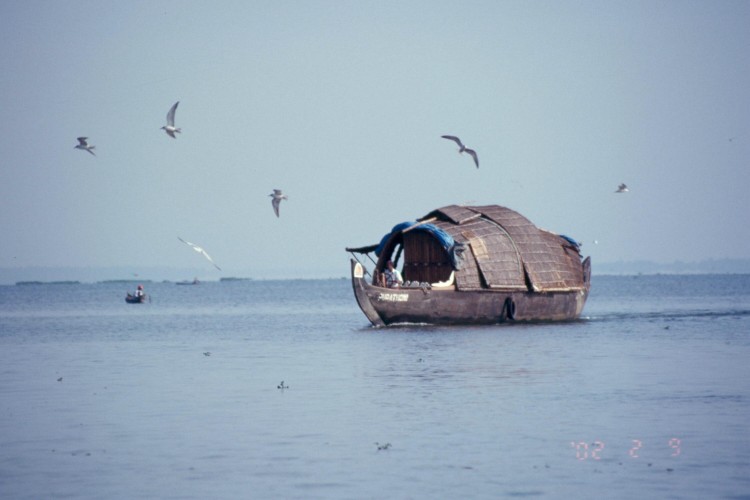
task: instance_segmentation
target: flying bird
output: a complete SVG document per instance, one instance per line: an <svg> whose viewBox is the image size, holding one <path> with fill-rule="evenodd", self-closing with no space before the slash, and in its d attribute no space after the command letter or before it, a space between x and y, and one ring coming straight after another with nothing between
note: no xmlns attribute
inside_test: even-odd
<svg viewBox="0 0 750 500"><path fill-rule="evenodd" d="M278 218L279 216L279 209L281 200L288 200L287 195L283 194L281 189L274 189L272 194L268 195L272 198L272 205L275 213Z"/></svg>
<svg viewBox="0 0 750 500"><path fill-rule="evenodd" d="M618 189L614 192L617 193L624 193L629 191L628 187L623 183L621 183L618 187Z"/></svg>
<svg viewBox="0 0 750 500"><path fill-rule="evenodd" d="M181 128L175 127L175 114L179 101L177 101L170 109L167 115L167 126L161 127L171 138L176 138L175 133L181 133Z"/></svg>
<svg viewBox="0 0 750 500"><path fill-rule="evenodd" d="M477 154L475 150L466 147L458 137L449 135L443 135L442 138L454 141L459 147L459 153L467 153L472 157L477 168L479 168L479 162Z"/></svg>
<svg viewBox="0 0 750 500"><path fill-rule="evenodd" d="M215 264L213 260L210 256L203 248L192 243L184 240L178 236L178 239L182 242L191 247L197 252L200 253L209 261L219 270L221 271L221 268L217 265Z"/></svg>
<svg viewBox="0 0 750 500"><path fill-rule="evenodd" d="M87 141L89 139L86 137L78 137L77 139L79 143L79 144L75 146L75 149L79 149L84 150L95 156L96 156L93 150L96 147L92 145L89 145Z"/></svg>

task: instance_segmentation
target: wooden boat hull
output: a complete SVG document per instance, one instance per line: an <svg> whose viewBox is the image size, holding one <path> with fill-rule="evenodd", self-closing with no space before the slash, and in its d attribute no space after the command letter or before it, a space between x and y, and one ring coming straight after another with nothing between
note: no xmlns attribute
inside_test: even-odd
<svg viewBox="0 0 750 500"><path fill-rule="evenodd" d="M375 326L384 326L399 323L414 323L446 325L463 324L496 324L511 321L562 321L578 319L583 309L588 295L588 288L578 290L554 292L501 291L495 290L460 291L454 289L386 288L375 286L367 282L363 266L352 258L351 263L352 284L357 302L367 318Z"/></svg>

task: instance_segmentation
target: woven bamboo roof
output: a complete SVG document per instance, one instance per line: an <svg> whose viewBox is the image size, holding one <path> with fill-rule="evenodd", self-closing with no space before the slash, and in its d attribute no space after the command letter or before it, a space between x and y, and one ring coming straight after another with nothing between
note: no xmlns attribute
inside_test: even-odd
<svg viewBox="0 0 750 500"><path fill-rule="evenodd" d="M498 205L482 206L463 206L451 205L433 211L420 220L434 219L430 222L449 234L458 243L468 248L463 252L463 263L455 274L457 287L464 290L487 288L498 289L530 289L536 291L547 291L581 289L585 287L579 250L568 239L536 227L532 222L513 210Z"/></svg>

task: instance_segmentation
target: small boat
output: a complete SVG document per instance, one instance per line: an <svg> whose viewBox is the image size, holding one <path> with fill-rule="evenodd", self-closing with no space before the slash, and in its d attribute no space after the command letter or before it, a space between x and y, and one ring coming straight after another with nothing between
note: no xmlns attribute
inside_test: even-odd
<svg viewBox="0 0 750 500"><path fill-rule="evenodd" d="M126 303L144 303L148 300L145 293L139 296L129 293L128 292L125 298Z"/></svg>
<svg viewBox="0 0 750 500"><path fill-rule="evenodd" d="M200 284L200 282L196 277L194 280L190 281L186 280L177 282L174 283L177 285L196 285Z"/></svg>
<svg viewBox="0 0 750 500"><path fill-rule="evenodd" d="M401 323L449 324L492 324L523 321L562 321L578 319L583 309L590 289L590 258L582 258L579 244L571 238L540 229L519 213L502 206L468 206L450 205L433 211L420 219L398 224L375 245L346 249L354 257L351 261L351 278L355 297L363 313L375 327ZM389 260L397 266L403 256L403 284L394 289L386 287L384 277ZM367 255L375 266L371 274L356 254Z"/></svg>

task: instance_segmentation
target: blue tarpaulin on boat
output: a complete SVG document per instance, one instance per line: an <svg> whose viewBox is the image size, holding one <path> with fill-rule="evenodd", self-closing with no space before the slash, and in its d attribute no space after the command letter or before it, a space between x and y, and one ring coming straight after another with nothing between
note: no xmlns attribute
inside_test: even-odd
<svg viewBox="0 0 750 500"><path fill-rule="evenodd" d="M385 234L382 238L380 242L375 250L375 254L379 257L385 245L390 238L393 234L401 231L417 223L418 222L412 221L405 221L394 226L390 232Z"/></svg>
<svg viewBox="0 0 750 500"><path fill-rule="evenodd" d="M581 244L572 238L565 235L559 235L559 236L567 241L577 250L579 250Z"/></svg>
<svg viewBox="0 0 750 500"><path fill-rule="evenodd" d="M405 221L394 226L390 232L384 235L374 253L379 257L384 247L393 234L403 231L413 226L412 231L422 231L427 232L434 236L449 255L455 268L459 268L460 252L463 250L462 245L457 245L452 237L442 229L432 224L420 224L415 221Z"/></svg>

